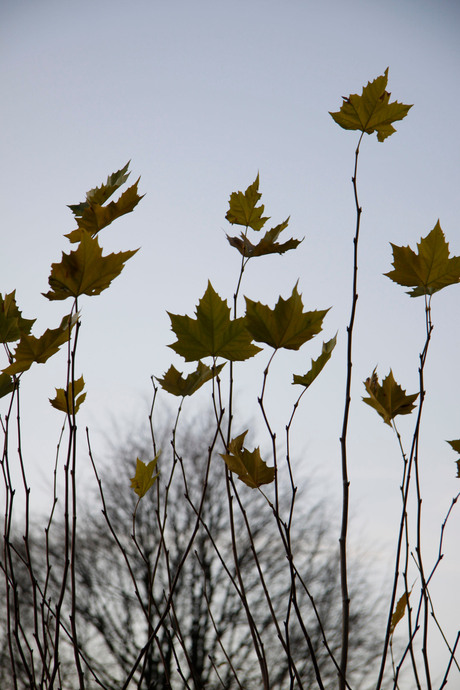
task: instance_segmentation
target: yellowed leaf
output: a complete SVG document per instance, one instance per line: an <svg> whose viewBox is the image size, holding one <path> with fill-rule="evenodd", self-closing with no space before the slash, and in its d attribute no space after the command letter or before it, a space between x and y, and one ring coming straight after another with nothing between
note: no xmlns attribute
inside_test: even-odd
<svg viewBox="0 0 460 690"><path fill-rule="evenodd" d="M136 462L136 471L135 475L131 480L131 487L141 499L153 485L158 477L160 473L153 475L154 471L155 471L159 455L159 453L153 460L146 464L138 458Z"/></svg>

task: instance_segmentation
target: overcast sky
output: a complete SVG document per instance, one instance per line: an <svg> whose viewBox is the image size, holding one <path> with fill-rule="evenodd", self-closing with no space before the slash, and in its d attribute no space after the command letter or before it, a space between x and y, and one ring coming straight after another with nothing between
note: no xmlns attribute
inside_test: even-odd
<svg viewBox="0 0 460 690"><path fill-rule="evenodd" d="M453 254L459 255L460 151L458 136L460 45L460 5L456 0L316 1L129 1L3 0L0 11L1 109L1 293L15 290L25 318L37 318L34 335L57 326L68 304L44 299L50 267L70 247L62 235L74 227L67 205L83 201L85 193L131 159L132 179L141 175L140 192L147 194L135 211L101 233L100 241L106 252L142 247L110 289L99 297L82 300L82 326L77 369L86 378L88 397L80 416L80 427L90 424L96 445L113 421L121 428L144 416L151 389L150 375L162 376L171 363L183 371L186 367L167 345L174 341L166 311L191 315L209 280L222 297L232 297L239 266L238 253L227 244L225 215L230 192L248 187L259 171L266 212L276 224L291 215L290 236L305 238L298 251L249 263L242 293L272 306L279 294L287 298L298 278L306 309L332 308L325 320L324 341L338 331L339 343L331 361L300 409L294 435L306 477L311 468L320 468L332 493L340 493L340 433L345 381L345 329L350 309L352 241L355 221L351 179L357 135L339 128L327 112L340 109L341 97L357 91L389 67L389 89L396 100L415 105L390 139L378 144L375 135L363 141L359 174L360 200L363 208L352 413L350 423L350 475L356 530L365 529L378 551L387 546L399 520L401 462L393 435L372 410L361 403L362 383L377 364L381 377L392 367L396 379L410 393L418 391L418 355L424 343L423 299L412 299L382 274L391 269L391 243L413 246L440 221ZM422 438L426 517L433 557L440 524L459 483L455 478L455 456L444 440L460 437L459 290L452 286L433 298L434 335L426 373L427 400ZM61 418L46 402L65 381L65 353L23 376L25 447L42 489L49 480ZM281 437L298 390L291 386L292 373L304 374L321 347L321 336L297 353L281 353L266 396ZM239 392L240 414L235 431L243 431L256 406L266 355L237 369L246 385ZM458 582L460 515L453 517L446 538L446 558L439 580ZM400 422L409 446L413 418ZM253 438L263 446L267 440L256 431Z"/></svg>

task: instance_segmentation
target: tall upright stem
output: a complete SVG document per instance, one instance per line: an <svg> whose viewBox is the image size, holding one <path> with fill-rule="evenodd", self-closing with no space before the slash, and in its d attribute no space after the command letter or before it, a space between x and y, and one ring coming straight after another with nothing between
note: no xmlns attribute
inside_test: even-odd
<svg viewBox="0 0 460 690"><path fill-rule="evenodd" d="M347 538L349 503L349 486L347 452L347 436L349 415L351 400L352 366L352 342L357 300L358 246L362 209L359 204L357 188L357 173L360 144L363 136L362 132L355 153L355 165L352 179L356 210L356 226L353 242L354 246L353 269L352 302L350 318L347 328L347 371L345 401L342 431L340 440L341 446L342 476L342 513L341 530L339 542L340 546L340 567L342 602L342 636L339 681L339 690L346 690L346 680L349 640L350 601L348 589L347 562Z"/></svg>

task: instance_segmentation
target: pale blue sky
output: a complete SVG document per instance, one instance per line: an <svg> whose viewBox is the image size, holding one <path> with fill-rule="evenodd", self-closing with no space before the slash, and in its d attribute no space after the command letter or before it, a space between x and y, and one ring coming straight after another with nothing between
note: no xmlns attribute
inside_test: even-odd
<svg viewBox="0 0 460 690"><path fill-rule="evenodd" d="M57 325L66 305L44 300L50 264L69 248L62 235L73 227L67 204L81 202L85 192L131 159L132 177L142 176L139 190L146 195L136 211L100 234L106 252L142 247L108 292L83 302L78 368L87 380L88 397L79 425L91 424L95 436L108 427L110 417L129 424L142 399L150 394L150 374L162 375L171 363L184 369L182 361L166 345L173 340L166 311L191 314L209 279L223 297L232 297L239 263L237 253L227 245L225 215L229 194L250 184L259 170L266 210L276 224L291 214L291 235L306 239L295 253L250 263L242 292L271 305L278 295L288 296L297 278L306 309L333 307L325 321L324 340L339 331L339 343L333 358L300 410L295 440L307 467L320 465L332 491L340 491L339 444L344 385L345 327L349 315L352 239L355 220L351 181L356 134L339 129L327 113L340 107L341 97L357 91L389 67L389 89L395 99L415 105L392 137L380 145L374 136L364 139L360 167L360 200L363 206L359 304L355 346L355 403L350 424L350 468L352 499L376 545L384 544L398 521L400 462L392 433L361 400L363 381L377 364L382 376L392 367L396 378L409 393L418 390L417 360L424 336L423 305L381 275L392 268L390 242L413 245L440 220L453 254L460 254L459 214L460 162L458 136L460 45L460 4L453 0L341 1L282 1L210 2L4 0L0 11L1 119L0 221L2 226L1 293L17 289L18 304L27 318L38 317L35 334ZM428 391L424 440L426 452L426 514L435 534L456 489L454 457L444 439L460 437L459 290L452 286L433 299L434 337L425 379ZM60 419L46 401L65 380L65 355L35 368L23 379L24 423L31 426L25 444L44 474L51 467ZM271 409L281 434L296 392L290 384L292 373L304 373L322 345L319 340L299 353L282 353L271 388ZM242 416L253 411L265 358L255 374L244 364L241 375L254 388L241 391ZM452 519L444 574L457 578L459 515ZM403 420L401 428L410 432L412 420Z"/></svg>

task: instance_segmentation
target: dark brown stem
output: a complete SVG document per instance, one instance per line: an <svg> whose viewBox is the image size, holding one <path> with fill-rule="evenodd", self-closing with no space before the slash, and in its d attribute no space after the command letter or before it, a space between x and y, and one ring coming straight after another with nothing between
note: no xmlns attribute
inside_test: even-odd
<svg viewBox="0 0 460 690"><path fill-rule="evenodd" d="M347 448L347 436L349 415L351 400L352 368L352 346L353 332L358 296L357 288L358 268L358 246L362 209L359 203L357 187L357 174L359 150L363 134L362 132L355 153L355 165L352 179L356 211L356 224L353 242L354 247L353 254L353 271L352 302L350 318L347 330L347 373L344 412L341 439L340 437L342 466L342 511L341 530L339 542L340 548L340 570L342 601L342 634L339 685L340 690L345 690L348 658L350 610L350 599L348 589L347 560L347 540L349 501L349 486Z"/></svg>
<svg viewBox="0 0 460 690"><path fill-rule="evenodd" d="M420 480L419 448L420 442L420 428L422 408L425 396L424 383L424 369L429 345L433 328L431 320L431 297L425 296L426 338L424 349L420 355L419 380L420 386L420 402L416 426L414 434L414 460L417 506L417 534L416 547L417 561L421 582L421 591L423 602L423 633L422 654L425 670L425 676L428 690L432 690L431 675L427 648L428 640L429 604L428 598L427 585L424 571L424 567L422 555L422 531L421 527L422 511L422 502Z"/></svg>

